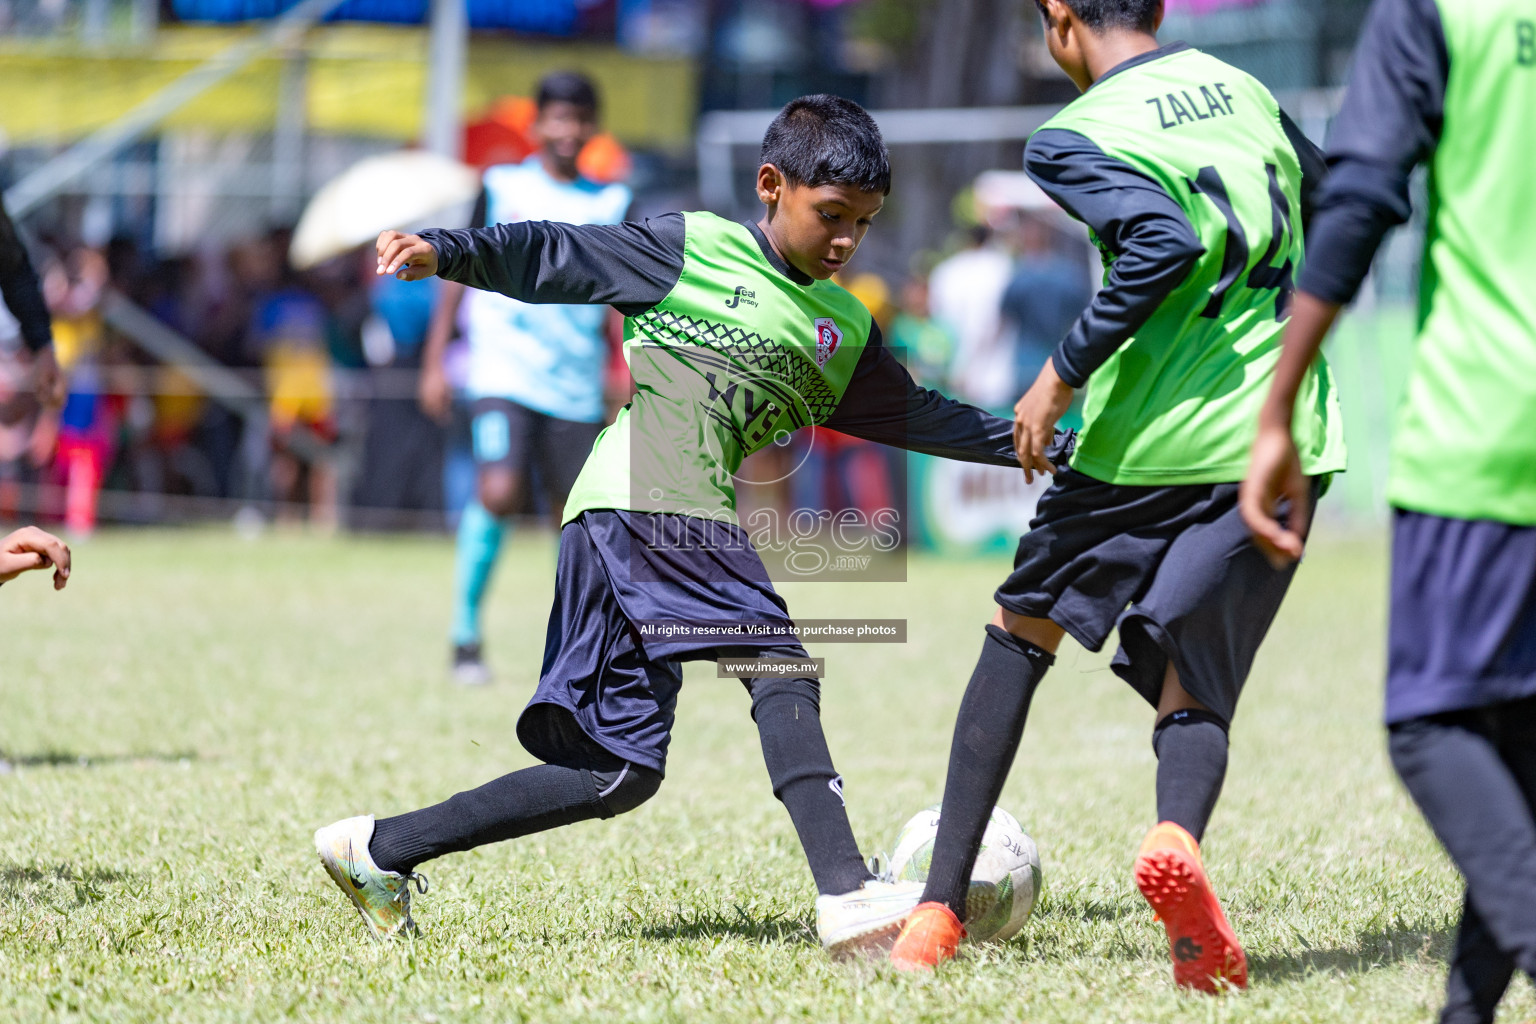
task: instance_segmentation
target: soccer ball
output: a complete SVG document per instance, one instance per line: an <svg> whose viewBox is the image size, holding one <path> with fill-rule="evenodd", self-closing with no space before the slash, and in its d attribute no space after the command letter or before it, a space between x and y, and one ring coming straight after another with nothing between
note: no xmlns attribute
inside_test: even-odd
<svg viewBox="0 0 1536 1024"><path fill-rule="evenodd" d="M968 889L966 923L967 938L973 941L1006 941L1018 933L1031 915L1041 887L1041 865L1036 845L1011 814L995 806L986 828ZM913 816L899 832L889 868L898 880L927 881L942 806L936 804Z"/></svg>

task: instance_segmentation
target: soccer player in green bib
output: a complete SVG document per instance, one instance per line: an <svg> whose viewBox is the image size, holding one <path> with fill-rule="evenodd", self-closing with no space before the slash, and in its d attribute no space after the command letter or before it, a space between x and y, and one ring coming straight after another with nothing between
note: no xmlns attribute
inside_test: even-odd
<svg viewBox="0 0 1536 1024"><path fill-rule="evenodd" d="M1253 658L1288 588L1292 569L1275 570L1253 544L1237 510L1237 496L1303 251L1304 205L1322 159L1252 76L1181 44L1158 46L1161 0L1042 0L1049 51L1084 94L1043 126L1026 145L1025 169L1060 206L1089 226L1106 262L1105 284L1016 406L1015 442L1026 473L1054 471L1043 450L1078 387L1086 387L1084 422L1069 467L1057 471L995 600L1000 606L959 709L925 900L907 922L890 956L900 969L926 969L955 955L963 928L968 881L988 819L1020 744L1030 700L1065 634L1096 651L1118 627L1120 644L1112 668L1155 709L1157 825L1148 833L1135 862L1134 880L1167 929L1177 984L1205 991L1246 985L1246 959L1204 872L1199 845L1225 776L1229 726ZM1296 427L1309 506L1323 476L1345 468L1341 428L1329 372L1320 364L1309 369L1298 393Z"/></svg>
<svg viewBox="0 0 1536 1024"><path fill-rule="evenodd" d="M661 785L684 661L724 657L795 661L807 655L736 511L733 477L744 458L812 424L912 450L994 465L1016 466L1009 422L917 386L882 340L867 308L830 279L852 256L890 189L889 159L874 120L851 101L821 94L790 102L765 135L757 187L767 214L755 225L692 212L609 226L530 222L408 236L388 231L378 240L379 272L415 280L432 274L530 302L611 304L625 315L626 353L637 390L633 400L598 438L566 502L552 609L538 688L518 724L518 738L541 762L434 806L377 821L369 814L321 828L315 842L327 869L378 937L410 927L409 890L417 865L431 858L588 819L613 817L642 805ZM818 680L789 675L745 679L773 791L790 813L818 888L818 932L834 955L889 941L921 887L875 880L859 854L821 727Z"/></svg>
<svg viewBox="0 0 1536 1024"><path fill-rule="evenodd" d="M1388 497L1394 509L1385 715L1392 764L1466 879L1466 896L1447 983L1443 1024L1489 1023L1515 969L1536 978L1536 489L1536 207L1529 182L1536 163L1536 0L1377 0L1363 30L1344 104L1330 134L1330 178L1321 195L1307 264L1244 486L1243 510L1259 541L1281 564L1301 557L1305 523L1278 521L1274 509L1302 492L1291 402L1342 305L1356 296L1386 230L1409 218L1409 175L1420 161L1430 165L1430 191L1416 351L1393 437Z"/></svg>

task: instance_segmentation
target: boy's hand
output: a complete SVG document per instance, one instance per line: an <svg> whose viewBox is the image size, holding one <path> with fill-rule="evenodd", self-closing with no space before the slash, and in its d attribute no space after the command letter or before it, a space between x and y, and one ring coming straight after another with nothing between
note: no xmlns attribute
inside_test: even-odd
<svg viewBox="0 0 1536 1024"><path fill-rule="evenodd" d="M69 548L58 538L33 526L28 526L13 532L0 540L0 583L8 582L27 571L54 566L54 590L61 590L66 586L71 570L71 556Z"/></svg>
<svg viewBox="0 0 1536 1024"><path fill-rule="evenodd" d="M1249 469L1239 491L1239 508L1256 544L1277 570L1301 559L1310 515L1309 482L1303 472L1288 422L1283 423L1262 421L1252 450ZM1289 512L1285 526L1278 521L1277 510L1282 502L1288 502Z"/></svg>
<svg viewBox="0 0 1536 1024"><path fill-rule="evenodd" d="M66 382L58 362L55 347L51 343L46 345L34 355L32 368L33 384L37 399L40 405L49 409L61 407L67 398Z"/></svg>
<svg viewBox="0 0 1536 1024"><path fill-rule="evenodd" d="M393 275L402 280L409 281L419 280L435 275L438 269L438 259L436 250L418 235L406 235L397 231L389 230L381 233L376 243L378 258L376 275Z"/></svg>
<svg viewBox="0 0 1536 1024"><path fill-rule="evenodd" d="M1027 482L1033 482L1035 473L1054 474L1056 469L1044 453L1054 438L1056 424L1069 408L1074 396L1074 389L1059 378L1052 361L1048 359L1033 385L1015 405L1014 445L1017 457L1024 470Z"/></svg>

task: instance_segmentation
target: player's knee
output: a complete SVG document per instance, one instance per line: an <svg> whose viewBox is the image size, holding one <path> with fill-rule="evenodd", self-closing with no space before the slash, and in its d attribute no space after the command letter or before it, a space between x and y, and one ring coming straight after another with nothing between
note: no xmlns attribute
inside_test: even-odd
<svg viewBox="0 0 1536 1024"><path fill-rule="evenodd" d="M478 496L483 507L494 516L500 518L510 515L515 510L516 498L516 482L509 474L482 474L478 482Z"/></svg>
<svg viewBox="0 0 1536 1024"><path fill-rule="evenodd" d="M633 810L651 798L659 790L663 775L652 769L627 762L621 768L608 771L592 771L591 775L597 788L599 801L610 818Z"/></svg>
<svg viewBox="0 0 1536 1024"><path fill-rule="evenodd" d="M1155 755L1161 755L1160 744L1169 730L1177 728L1200 727L1213 727L1220 732L1220 743L1225 745L1228 739L1229 723L1216 713L1201 707L1189 709L1181 709L1165 715L1155 723L1152 735L1152 743Z"/></svg>

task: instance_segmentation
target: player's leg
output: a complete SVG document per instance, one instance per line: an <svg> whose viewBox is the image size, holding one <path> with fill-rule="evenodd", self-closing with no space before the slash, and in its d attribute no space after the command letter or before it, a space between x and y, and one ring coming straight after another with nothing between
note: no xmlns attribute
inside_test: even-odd
<svg viewBox="0 0 1536 1024"><path fill-rule="evenodd" d="M610 818L638 807L657 792L663 778L658 771L615 756L575 736L565 765L542 764L514 772L432 806L376 822L370 848L374 860L383 871L409 875L421 863L443 856L595 818Z"/></svg>
<svg viewBox="0 0 1536 1024"><path fill-rule="evenodd" d="M759 678L742 680L751 697L751 713L758 730L765 764L775 796L784 804L794 824L820 894L838 894L857 889L872 876L862 858L846 815L842 779L833 765L821 723L819 707L820 685L816 679ZM772 658L782 656L773 650L752 652L753 657ZM803 651L782 654L804 658Z"/></svg>
<svg viewBox="0 0 1536 1024"><path fill-rule="evenodd" d="M1399 776L1466 879L1469 905L1476 914L1465 917L1447 987L1446 1021L1488 1021L1507 980L1508 965L1530 972L1536 967L1536 680L1536 529L1487 520L1471 521L1396 510L1393 529L1386 705L1391 758Z"/></svg>
<svg viewBox="0 0 1536 1024"><path fill-rule="evenodd" d="M529 421L528 411L502 399L478 399L472 406L472 438L477 471L477 499L464 507L457 530L453 626L452 633L454 678L463 684L476 685L491 681L482 656L481 607L506 531L506 516L517 506Z"/></svg>
<svg viewBox="0 0 1536 1024"><path fill-rule="evenodd" d="M818 935L830 954L836 957L887 950L901 922L917 902L919 887L914 883L889 883L875 878L863 861L846 813L842 778L833 765L819 714L820 685L812 678L757 678L743 680L752 700L752 714L759 733L765 764L774 794L783 803L795 827L818 890L816 905ZM800 647L751 651L751 658L805 658L805 651Z"/></svg>
<svg viewBox="0 0 1536 1024"><path fill-rule="evenodd" d="M601 422L580 422L545 416L540 418L539 430L529 455L537 463L550 518L557 524L563 520L564 506L574 484L604 426Z"/></svg>
<svg viewBox="0 0 1536 1024"><path fill-rule="evenodd" d="M1514 960L1501 951L1493 935L1477 912L1468 893L1463 896L1463 913L1458 925L1456 940L1448 966L1446 1001L1439 1018L1441 1024L1487 1024L1495 1019L1496 1008L1506 990L1515 970Z"/></svg>
<svg viewBox="0 0 1536 1024"><path fill-rule="evenodd" d="M989 626L955 724L938 830L922 904L910 917L891 953L891 962L902 970L923 970L953 956L960 938L971 874L987 824L1017 752L1033 694L1052 662L1062 636L1068 631L1085 646L1097 651L1113 628L1116 616L1144 585L1173 535L1167 524L1186 514L1187 501L1170 488L1119 487L1064 468L1042 497L1029 533L1020 538L1013 572L995 594L1000 610Z"/></svg>
<svg viewBox="0 0 1536 1024"><path fill-rule="evenodd" d="M1173 958L1176 984L1212 993L1224 985L1241 988L1247 984L1246 957L1206 874L1199 845L1221 790L1227 767L1227 723L1183 689L1173 659L1168 659L1152 744L1157 758L1157 825L1144 837L1132 873L1137 886L1166 929Z"/></svg>
<svg viewBox="0 0 1536 1024"><path fill-rule="evenodd" d="M416 930L410 915L410 887L414 882L421 894L427 891L425 878L416 872L416 866L436 857L596 818L609 818L639 806L659 789L662 774L597 750L585 759L584 767L545 764L517 771L430 807L380 820L368 814L338 821L315 832L316 847L329 874L353 903L376 940Z"/></svg>
<svg viewBox="0 0 1536 1024"><path fill-rule="evenodd" d="M564 530L539 688L518 723L518 739L545 764L516 772L427 808L375 822L371 815L344 819L316 832L316 846L329 873L379 938L409 927L409 886L416 865L435 857L587 819L609 817L635 808L655 793L660 783L682 673L674 662L649 660L635 643L582 522L572 522Z"/></svg>
<svg viewBox="0 0 1536 1024"><path fill-rule="evenodd" d="M1049 619L1022 616L1000 608L983 641L983 648L964 695L954 729L939 826L922 901L906 923L891 954L891 961L900 970L923 970L954 956L963 932L970 878L986 827L1016 755L1034 691L1052 662L1064 630Z"/></svg>
<svg viewBox="0 0 1536 1024"><path fill-rule="evenodd" d="M1170 822L1182 827L1197 843L1203 839L1205 829L1221 792L1228 764L1228 727L1224 720L1188 693L1180 683L1177 669L1173 661L1168 660L1151 743L1158 761L1156 788L1158 822Z"/></svg>
<svg viewBox="0 0 1536 1024"><path fill-rule="evenodd" d="M1167 930L1176 984L1208 992L1247 985L1246 958L1206 874L1200 844L1223 785L1227 766L1227 729L1257 651L1287 592L1294 570L1275 570L1254 546L1235 506L1236 486L1222 485L1206 489L1199 518L1185 526L1171 543L1146 592L1121 616L1121 647L1112 663L1115 670L1158 710L1152 742L1158 760L1157 787L1158 824L1146 835L1133 868L1134 881Z"/></svg>
<svg viewBox="0 0 1536 1024"><path fill-rule="evenodd" d="M1492 709L1427 716L1392 725L1389 738L1390 759L1407 789L1467 880L1467 902L1447 983L1447 1003L1440 1019L1447 1024L1491 1022L1514 968L1536 972L1536 787L1536 703L1528 700Z"/></svg>

